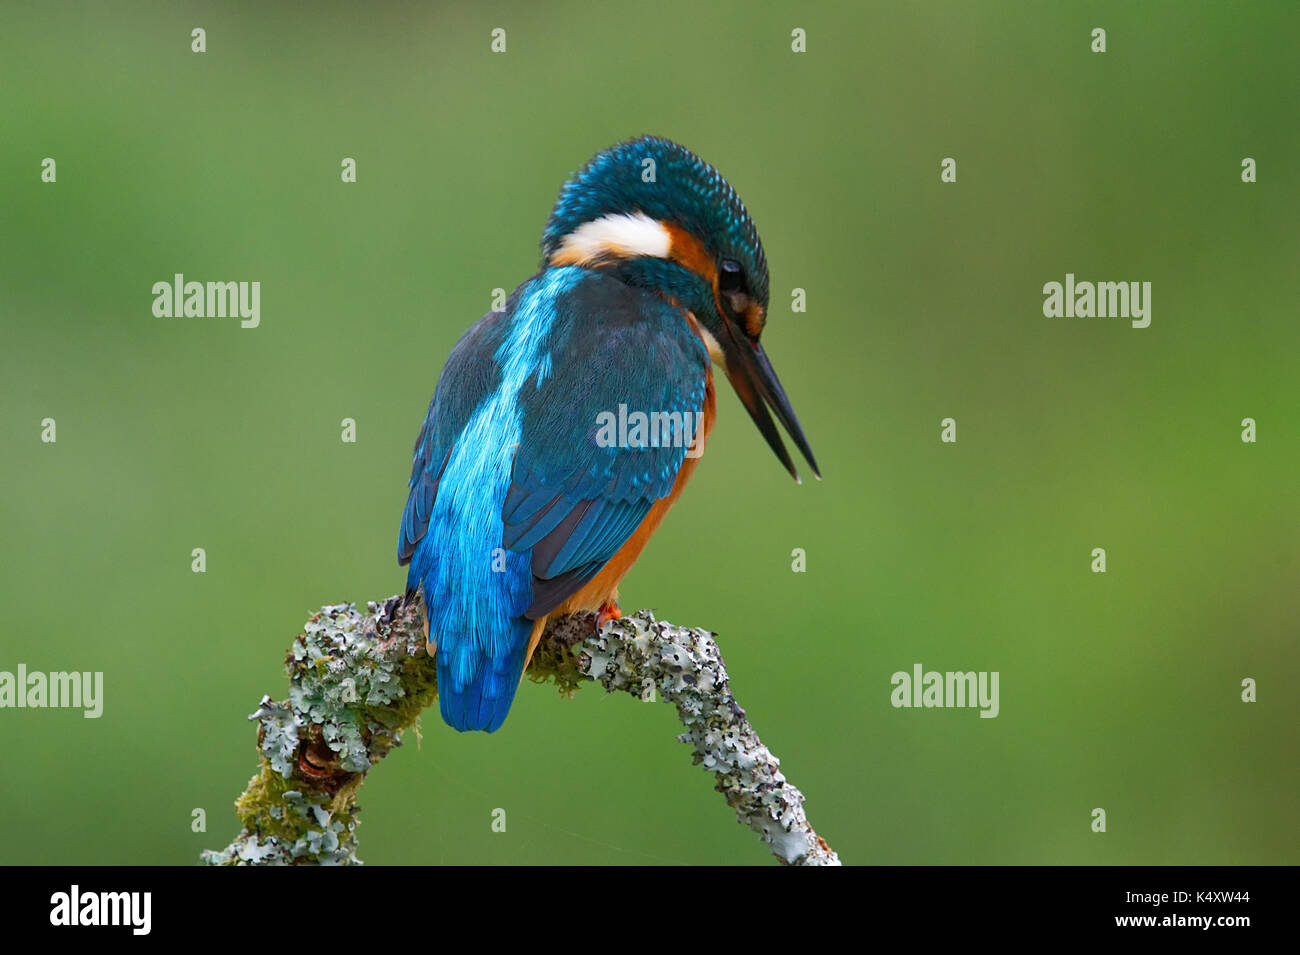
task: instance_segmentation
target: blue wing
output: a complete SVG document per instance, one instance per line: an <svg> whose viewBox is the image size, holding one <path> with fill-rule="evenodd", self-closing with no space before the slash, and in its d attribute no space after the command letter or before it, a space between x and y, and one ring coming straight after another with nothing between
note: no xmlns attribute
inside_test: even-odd
<svg viewBox="0 0 1300 955"><path fill-rule="evenodd" d="M642 522L655 502L671 492L690 440L664 441L665 434L643 436L647 447L608 445L609 430L600 423L641 414L695 415L696 423L703 408L709 357L706 349L679 309L652 293L595 273L559 303L562 317L556 328L551 373L526 404L521 440L504 509L505 547L530 555L534 599L526 614L534 620L546 615L575 593L613 557Z"/></svg>
<svg viewBox="0 0 1300 955"><path fill-rule="evenodd" d="M399 530L398 555L399 566L411 563L427 531L439 483L452 447L468 422L472 412L499 386L499 372L491 357L499 347L508 330L507 313L488 313L466 331L452 351L445 365L415 446L408 495ZM408 591L413 594L427 571L427 563L417 560L408 575ZM427 550L419 556L428 557Z"/></svg>
<svg viewBox="0 0 1300 955"><path fill-rule="evenodd" d="M596 272L569 267L548 270L518 288L502 314L486 316L461 339L445 367L416 447L409 494L399 533L398 561L409 564L408 591L422 588L432 637L436 640L442 716L457 729L496 729L505 718L523 670L532 624L581 588L624 545L656 500L670 493L690 441L657 440L657 446L629 447L609 442L609 418L620 413L697 413L703 406L708 355L679 310L655 295Z"/></svg>

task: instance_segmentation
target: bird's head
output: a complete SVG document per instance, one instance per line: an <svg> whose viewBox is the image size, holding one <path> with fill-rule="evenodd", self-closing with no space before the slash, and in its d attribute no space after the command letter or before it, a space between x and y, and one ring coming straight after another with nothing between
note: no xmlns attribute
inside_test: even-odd
<svg viewBox="0 0 1300 955"><path fill-rule="evenodd" d="M757 231L738 195L716 169L682 146L660 137L644 136L613 147L595 156L564 185L542 238L543 267L574 265L610 271L629 283L657 290L690 312L701 329L712 360L723 369L766 441L797 481L799 476L768 409L775 413L817 476L818 469L800 424L759 340L766 322L769 291L767 263Z"/></svg>

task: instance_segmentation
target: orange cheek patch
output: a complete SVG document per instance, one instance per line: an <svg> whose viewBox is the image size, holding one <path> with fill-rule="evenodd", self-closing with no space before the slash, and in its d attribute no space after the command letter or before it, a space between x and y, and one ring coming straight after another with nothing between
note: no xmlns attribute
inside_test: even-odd
<svg viewBox="0 0 1300 955"><path fill-rule="evenodd" d="M703 278L713 288L716 305L719 315L727 314L718 298L716 263L701 241L691 233L675 224L664 222L663 226L670 238L669 258ZM756 338L761 334L765 324L765 309L760 303L751 302L739 316L749 337Z"/></svg>
<svg viewBox="0 0 1300 955"><path fill-rule="evenodd" d="M558 251L550 258L548 265L555 267L583 264L584 257L582 252L575 248L566 248Z"/></svg>
<svg viewBox="0 0 1300 955"><path fill-rule="evenodd" d="M664 227L670 237L669 258L702 277L712 286L716 288L716 267L712 258L698 238L681 227L671 223L663 223Z"/></svg>

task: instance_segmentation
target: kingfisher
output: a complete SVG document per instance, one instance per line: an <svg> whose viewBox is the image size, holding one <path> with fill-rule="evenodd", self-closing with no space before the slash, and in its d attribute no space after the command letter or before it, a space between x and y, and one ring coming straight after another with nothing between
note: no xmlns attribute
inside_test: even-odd
<svg viewBox="0 0 1300 955"><path fill-rule="evenodd" d="M596 627L620 615L617 589L693 473L715 422L714 364L723 370L762 435L797 483L800 477L772 417L780 421L817 477L821 476L799 421L760 343L769 301L769 270L756 228L739 196L717 170L687 149L665 138L645 135L602 151L565 182L542 234L540 271L513 290L503 310L488 312L464 333L442 369L417 442L398 542L399 565L409 565L406 600L423 595L429 654L435 656L441 716L453 729L494 732L501 726L549 618L578 611L597 611Z"/></svg>

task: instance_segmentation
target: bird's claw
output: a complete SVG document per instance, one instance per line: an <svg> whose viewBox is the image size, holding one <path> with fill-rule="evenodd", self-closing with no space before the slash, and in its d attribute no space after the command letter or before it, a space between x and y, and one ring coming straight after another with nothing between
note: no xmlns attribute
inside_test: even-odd
<svg viewBox="0 0 1300 955"><path fill-rule="evenodd" d="M617 604L612 601L607 601L600 606L596 619L596 629L598 633L609 620L622 619L621 610Z"/></svg>

